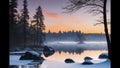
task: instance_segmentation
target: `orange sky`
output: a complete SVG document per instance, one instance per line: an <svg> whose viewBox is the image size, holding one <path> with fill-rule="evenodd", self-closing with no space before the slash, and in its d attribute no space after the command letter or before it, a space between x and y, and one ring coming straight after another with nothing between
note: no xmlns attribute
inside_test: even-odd
<svg viewBox="0 0 120 68"><path fill-rule="evenodd" d="M95 20L101 19L99 18L103 16L102 15L98 15L94 16L86 11L86 10L83 9L79 10L72 14L66 14L62 12L66 10L62 9L64 7L68 4L65 4L69 1L67 0L28 0L28 9L30 17L30 21L31 21L36 11L35 9L40 5L42 9L43 14L45 18L44 22L46 27L45 33L46 31L47 33L49 29L52 32L58 32L59 30L63 31L80 30L85 33L104 33L104 28L103 24L102 24L95 26L94 25L95 23L99 23ZM107 5L107 18L110 19L110 0L108 0ZM23 0L18 0L18 10L20 11L23 7ZM109 33L110 31L110 24L109 26Z"/></svg>
<svg viewBox="0 0 120 68"><path fill-rule="evenodd" d="M61 14L53 13L47 10L43 10L43 14L45 18L44 22L46 26L46 28L45 32L48 32L50 30L52 32L57 32L61 30L62 31L67 31L76 30L74 31L79 30L80 30L85 33L104 33L104 25L102 24L94 26L95 23L99 23L95 20L99 19L96 15L95 17L85 14L81 15L83 16L78 16L80 15L79 13L77 17L76 14L66 15L68 14ZM110 31L110 24L109 26L109 33Z"/></svg>

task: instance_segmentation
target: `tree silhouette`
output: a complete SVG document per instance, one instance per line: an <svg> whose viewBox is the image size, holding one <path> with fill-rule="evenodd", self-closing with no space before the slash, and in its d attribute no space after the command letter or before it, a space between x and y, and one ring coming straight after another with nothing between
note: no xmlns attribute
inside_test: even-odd
<svg viewBox="0 0 120 68"><path fill-rule="evenodd" d="M27 7L27 0L24 0L23 3L23 7L21 17L21 21L23 24L23 29L24 35L23 33L24 39L24 49L26 47L27 37L27 30L29 17L28 12L29 14Z"/></svg>
<svg viewBox="0 0 120 68"><path fill-rule="evenodd" d="M37 27L35 27L37 31L36 32L36 36L37 40L35 41L37 41L37 45L42 45L42 44L45 39L45 32L44 34L45 26L43 22L44 18L44 17L42 13L42 10L40 6L36 9L36 14L34 15L34 19L36 19L31 22L36 22L35 25Z"/></svg>
<svg viewBox="0 0 120 68"><path fill-rule="evenodd" d="M51 31L49 29L48 34L51 34Z"/></svg>
<svg viewBox="0 0 120 68"><path fill-rule="evenodd" d="M84 34L80 32L76 32L77 40L77 42L78 40L80 44L84 43L85 38Z"/></svg>
<svg viewBox="0 0 120 68"><path fill-rule="evenodd" d="M111 48L110 44L111 44L108 32L107 19L106 10L107 0L69 0L69 5L68 5L63 9L65 9L70 13L71 13L82 8L86 8L87 7L90 13L99 14L101 14L102 12L103 16L103 21L105 33L108 47L108 51L109 59L110 59Z"/></svg>
<svg viewBox="0 0 120 68"><path fill-rule="evenodd" d="M9 0L9 26L10 40L10 46L15 46L16 45L15 42L16 44L15 40L16 42L15 36L16 38L16 33L17 29L16 31L17 19L17 0Z"/></svg>
<svg viewBox="0 0 120 68"><path fill-rule="evenodd" d="M92 13L97 14L101 14L102 12L103 16L103 19L104 29L106 37L108 49L108 55L110 60L111 58L110 54L111 52L111 43L108 32L107 18L106 10L107 0L69 0L69 5L68 5L63 9L66 9L68 13L71 13L76 11L82 8L88 8L89 12Z"/></svg>

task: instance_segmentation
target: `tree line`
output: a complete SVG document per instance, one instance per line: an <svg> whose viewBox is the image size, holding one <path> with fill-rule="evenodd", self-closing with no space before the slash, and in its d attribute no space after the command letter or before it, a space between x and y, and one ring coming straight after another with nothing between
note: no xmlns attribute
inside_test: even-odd
<svg viewBox="0 0 120 68"><path fill-rule="evenodd" d="M72 30L70 31L64 32L66 31L58 31L58 33L52 32L49 30L47 34L46 32L46 41L78 41L79 43L83 43L85 40L85 34L79 30L79 31Z"/></svg>
<svg viewBox="0 0 120 68"><path fill-rule="evenodd" d="M27 0L23 0L23 7L21 11L21 15L19 12L18 14L17 7L18 3L17 2L19 1L15 0L9 0L9 42L10 48L13 47L23 47L25 48L31 45L32 46L41 46L45 39L45 31L44 33L45 28L44 21L43 23L44 17L42 11L42 10L41 6L37 6L39 7L36 9L36 12L34 16L33 17L34 20L30 21L29 12L27 6L28 8L28 5Z"/></svg>

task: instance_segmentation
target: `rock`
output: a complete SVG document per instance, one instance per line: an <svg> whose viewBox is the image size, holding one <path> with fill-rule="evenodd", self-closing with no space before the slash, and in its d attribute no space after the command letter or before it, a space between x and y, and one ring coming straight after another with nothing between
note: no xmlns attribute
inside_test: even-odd
<svg viewBox="0 0 120 68"><path fill-rule="evenodd" d="M44 60L44 59L43 56L42 58L40 54L34 51L27 51L25 54L20 57L20 60Z"/></svg>
<svg viewBox="0 0 120 68"><path fill-rule="evenodd" d="M99 59L107 59L108 57L108 53L106 52L107 53L103 53L99 55Z"/></svg>
<svg viewBox="0 0 120 68"><path fill-rule="evenodd" d="M85 65L94 64L91 62L92 58L90 57L85 57L84 60L85 61L81 64L87 64Z"/></svg>
<svg viewBox="0 0 120 68"><path fill-rule="evenodd" d="M72 59L68 58L69 59L65 59L65 63L74 63L74 61Z"/></svg>
<svg viewBox="0 0 120 68"><path fill-rule="evenodd" d="M82 64L86 65L93 64L92 62L83 62Z"/></svg>
<svg viewBox="0 0 120 68"><path fill-rule="evenodd" d="M44 46L43 53L45 57L47 57L53 55L55 52L53 48L46 46Z"/></svg>
<svg viewBox="0 0 120 68"><path fill-rule="evenodd" d="M84 60L92 60L92 58L90 57L85 57Z"/></svg>

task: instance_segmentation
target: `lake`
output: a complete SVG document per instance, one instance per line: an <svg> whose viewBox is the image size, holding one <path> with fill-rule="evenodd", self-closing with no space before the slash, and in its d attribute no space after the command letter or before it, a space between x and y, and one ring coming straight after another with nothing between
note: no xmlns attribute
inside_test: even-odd
<svg viewBox="0 0 120 68"><path fill-rule="evenodd" d="M65 52L60 52L62 53L56 52L51 56L47 58L42 55L45 59L54 61L63 62L65 62L63 61L67 58L70 58L74 60L76 62L80 63L84 61L84 57L88 56L92 58L94 59L92 60L99 60L98 57L101 53L106 52L108 51L106 50L86 50L84 51L80 54L73 53Z"/></svg>
<svg viewBox="0 0 120 68"><path fill-rule="evenodd" d="M98 59L98 56L102 53L107 52L107 47L105 42L89 42L82 44L78 44L75 42L71 43L73 42L68 43L70 42L55 42L51 43L47 43L50 45L47 45L55 49L56 52L52 55L48 57L44 57L44 55L41 56L43 57L47 60L43 61L43 62L42 64L35 66L37 65L28 65L26 64L32 61L24 61L24 60L22 61L17 58L19 58L18 54L17 56L10 55L10 63L11 61L10 65L17 65L17 68L46 68L46 66L52 64L50 65L55 65L53 64L54 62L57 63L67 64L63 61L65 61L65 59L70 58L76 62L74 63L82 63L84 61L84 57L88 56L92 58L93 58L92 62L97 63L99 63L104 61L106 60L102 60ZM17 60L19 61L16 61Z"/></svg>

